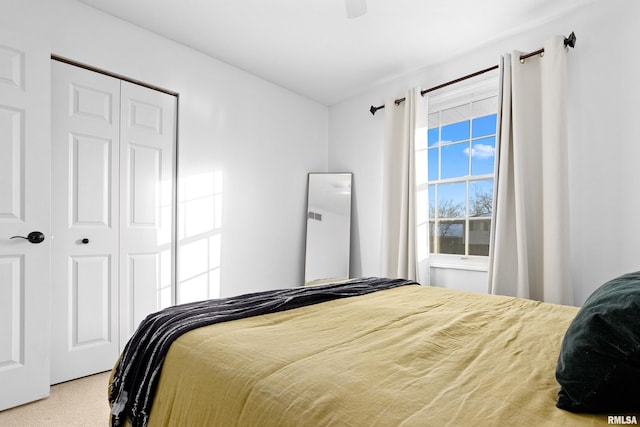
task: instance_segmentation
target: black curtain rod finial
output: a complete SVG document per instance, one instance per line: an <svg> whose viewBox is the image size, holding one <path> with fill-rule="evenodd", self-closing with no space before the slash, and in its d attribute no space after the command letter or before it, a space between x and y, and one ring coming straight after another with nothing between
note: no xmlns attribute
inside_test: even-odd
<svg viewBox="0 0 640 427"><path fill-rule="evenodd" d="M380 109L384 108L384 105L376 107L372 105L369 110L373 116L376 112Z"/></svg>
<svg viewBox="0 0 640 427"><path fill-rule="evenodd" d="M574 48L577 40L576 36L574 32L570 32L572 33L567 37L564 40L564 45L565 47L570 46L568 47Z"/></svg>

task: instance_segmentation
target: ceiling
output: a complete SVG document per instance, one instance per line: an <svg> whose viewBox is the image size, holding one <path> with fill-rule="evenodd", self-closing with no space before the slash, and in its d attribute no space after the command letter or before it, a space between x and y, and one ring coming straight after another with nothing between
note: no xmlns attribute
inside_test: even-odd
<svg viewBox="0 0 640 427"><path fill-rule="evenodd" d="M295 92L329 106L358 94L376 85L468 51L483 44L538 25L590 3L594 0L367 0L367 14L354 19L347 18L344 0L77 0L83 3L173 40Z"/></svg>

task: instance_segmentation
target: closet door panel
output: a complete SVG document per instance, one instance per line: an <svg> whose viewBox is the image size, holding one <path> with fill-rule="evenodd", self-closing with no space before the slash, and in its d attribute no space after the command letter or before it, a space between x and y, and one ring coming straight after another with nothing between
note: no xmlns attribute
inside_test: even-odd
<svg viewBox="0 0 640 427"><path fill-rule="evenodd" d="M129 298L131 302L130 308L131 312L129 319L128 331L134 331L137 326L148 314L158 310L160 305L159 300L158 289L160 281L160 260L158 252L157 253L141 254L130 255L128 265L129 277L128 288L131 292Z"/></svg>
<svg viewBox="0 0 640 427"><path fill-rule="evenodd" d="M71 227L77 228L86 227L102 227L106 229L111 227L112 201L117 192L113 185L111 166L113 161L113 141L110 139L71 133L70 140L69 154L71 158L70 170L72 187L70 191L71 219Z"/></svg>
<svg viewBox="0 0 640 427"><path fill-rule="evenodd" d="M52 258L53 295L52 316L52 384L111 369L119 354L118 300L119 192L120 88L120 80L57 61L52 61L52 143L53 147L52 164L52 222L54 238Z"/></svg>
<svg viewBox="0 0 640 427"><path fill-rule="evenodd" d="M70 258L71 277L70 284L73 288L68 291L72 298L71 306L71 350L80 350L85 346L92 346L96 344L109 343L113 332L111 322L110 297L112 284L110 269L111 259L107 256L79 256Z"/></svg>
<svg viewBox="0 0 640 427"><path fill-rule="evenodd" d="M173 271L172 262L173 243L171 238L174 229L173 200L176 118L176 97L122 81L121 122L121 226L121 284L122 288L121 309L121 343L125 343L145 316L154 311L171 305L171 291Z"/></svg>
<svg viewBox="0 0 640 427"><path fill-rule="evenodd" d="M128 187L129 197L129 212L128 219L130 228L149 228L155 231L161 227L158 208L160 203L159 185L162 185L162 167L161 162L162 152L161 148L145 146L138 146L134 144L129 144L129 160L130 166Z"/></svg>

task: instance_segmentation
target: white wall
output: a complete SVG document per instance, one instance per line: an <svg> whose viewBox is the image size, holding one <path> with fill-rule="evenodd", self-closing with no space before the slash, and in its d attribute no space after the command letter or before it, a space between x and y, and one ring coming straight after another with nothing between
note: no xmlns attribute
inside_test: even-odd
<svg viewBox="0 0 640 427"><path fill-rule="evenodd" d="M635 44L640 38L640 3L635 0L599 0L577 12L531 28L524 23L521 31L504 40L494 41L470 52L458 52L448 61L392 81L330 108L329 113L329 169L334 170L348 170L354 173L354 214L356 218L352 235L352 275L380 275L381 170L384 109L372 117L368 110L369 106L383 104L386 99L402 97L407 89L417 86L427 88L496 64L500 54L516 49L525 52L536 50L548 38L557 34L567 35L574 30L577 36L577 47L568 53L570 84L570 178L572 221L571 226L574 286L576 303L581 304L592 291L603 282L625 272L640 270L640 222L637 214L640 210L640 197L636 197L640 176L637 107L640 96L640 62ZM475 283L469 286L470 275L439 271L434 276L443 287L476 288L486 282L486 273L475 273Z"/></svg>
<svg viewBox="0 0 640 427"><path fill-rule="evenodd" d="M576 49L568 54L571 79L570 113L572 237L576 299L580 304L601 282L621 273L638 269L640 222L636 218L640 203L634 192L640 182L637 106L640 90L637 80L640 64L633 41L640 39L640 2L633 0L601 0L571 15L529 29L524 22L522 32L504 40L491 42L474 51L453 53L451 60L392 81L329 109L211 58L70 0L0 0L0 25L40 38L51 46L53 53L178 92L180 93L179 172L182 178L219 171L223 177L221 259L222 295L227 295L297 283L303 280L305 190L307 171L353 171L352 275L380 275L380 229L382 142L384 110L372 117L367 108L404 95L405 90L415 86L429 87L497 63L498 54L515 49L525 51L536 50L548 36L576 31L578 40ZM455 287L458 276L440 272L435 276Z"/></svg>
<svg viewBox="0 0 640 427"><path fill-rule="evenodd" d="M221 294L228 295L264 289L302 284L303 278L306 185L308 171L325 171L327 167L328 111L326 107L185 47L71 0L0 0L0 25L38 38L49 44L54 54L178 92L180 96L179 149L179 175L183 178L217 172L222 174L222 229L205 231L204 236L221 231Z"/></svg>

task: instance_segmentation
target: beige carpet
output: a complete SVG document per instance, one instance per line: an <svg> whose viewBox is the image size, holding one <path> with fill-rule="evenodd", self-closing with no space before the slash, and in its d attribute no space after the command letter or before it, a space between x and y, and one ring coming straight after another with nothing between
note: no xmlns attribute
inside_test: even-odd
<svg viewBox="0 0 640 427"><path fill-rule="evenodd" d="M105 372L76 380L52 386L50 397L42 400L0 412L0 427L27 427L66 426L101 427L108 426L109 410L107 395L109 372Z"/></svg>

